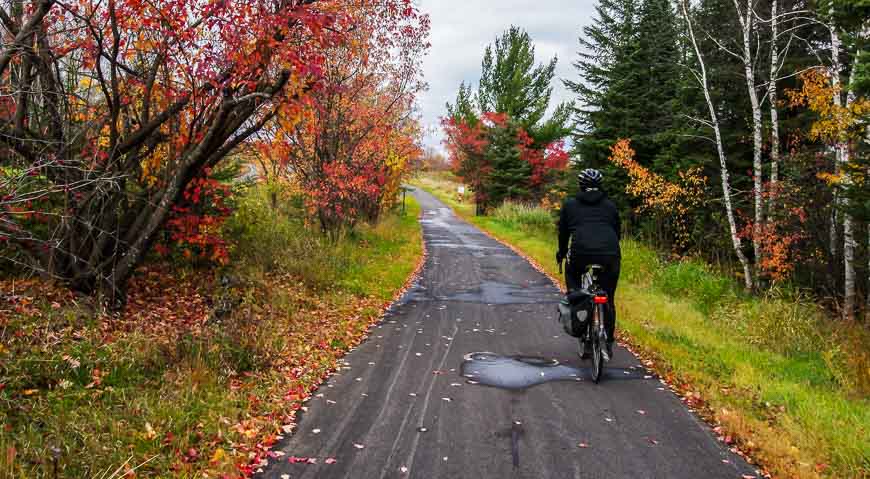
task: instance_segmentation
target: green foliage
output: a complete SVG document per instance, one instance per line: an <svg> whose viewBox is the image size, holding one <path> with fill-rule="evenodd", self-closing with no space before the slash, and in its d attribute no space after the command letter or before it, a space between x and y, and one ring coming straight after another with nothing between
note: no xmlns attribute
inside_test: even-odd
<svg viewBox="0 0 870 479"><path fill-rule="evenodd" d="M710 268L700 261L679 261L660 266L654 277L653 283L659 290L673 297L685 298L693 303L705 314L709 314L724 302L734 299L738 287L733 280L712 272Z"/></svg>
<svg viewBox="0 0 870 479"><path fill-rule="evenodd" d="M472 126L476 126L479 120L475 104L474 94L470 85L462 82L457 93L457 97L454 104L447 103L446 106L448 117L458 123L466 123Z"/></svg>
<svg viewBox="0 0 870 479"><path fill-rule="evenodd" d="M492 169L484 183L487 193L487 204L496 206L509 199L524 199L529 197L528 180L532 171L531 165L522 159L517 138L518 129L513 122L508 122L504 125L497 125L491 131L491 140L485 152L485 159Z"/></svg>
<svg viewBox="0 0 870 479"><path fill-rule="evenodd" d="M551 83L554 77L557 60L554 56L547 64L535 65L535 49L529 34L518 27L512 26L497 39L494 44L487 47L482 62L482 72L477 97L477 103L480 111L503 113L507 115L533 134L540 126L546 137L536 138L544 144L562 137L561 131L566 120L567 105L556 106L556 112L550 120L543 120L550 103L552 88Z"/></svg>

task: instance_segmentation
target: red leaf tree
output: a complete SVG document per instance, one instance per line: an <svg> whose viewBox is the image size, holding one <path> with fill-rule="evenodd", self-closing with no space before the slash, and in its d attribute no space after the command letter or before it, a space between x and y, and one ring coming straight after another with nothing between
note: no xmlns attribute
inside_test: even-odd
<svg viewBox="0 0 870 479"><path fill-rule="evenodd" d="M417 143L419 128L413 116L415 96L425 87L421 79L420 61L428 46L429 19L407 0L359 0L347 12L355 26L347 42L327 49L323 65L321 87L312 94L302 110L288 109L261 136L274 157L280 157L287 166L283 170L299 182L306 196L308 208L325 231L335 231L361 220L375 221L382 209L394 201L409 164L423 153Z"/></svg>
<svg viewBox="0 0 870 479"><path fill-rule="evenodd" d="M192 182L285 109L304 100L321 85L326 50L342 44L358 19L343 2L307 0L174 0L150 3L141 0L41 0L11 3L0 15L5 36L0 56L0 97L6 99L0 110L0 236L11 246L2 250L6 257L68 281L75 288L85 292L99 291L115 305L123 302L127 280L154 242L157 234ZM49 224L36 225L20 213L20 207L35 198L48 199L51 205L41 212Z"/></svg>
<svg viewBox="0 0 870 479"><path fill-rule="evenodd" d="M539 203L548 192L547 187L553 184L568 167L569 157L564 147L564 141L540 142L505 113L484 112L479 119L472 117L460 118L456 117L441 119L446 136L445 142L453 170L473 191L479 214L505 200ZM507 196L496 194L497 182L493 175L500 166L498 155L503 154L503 147L495 154L493 144L497 137L503 140L505 136L496 134L505 131L510 142L508 146L525 166L523 177L514 185L516 194Z"/></svg>

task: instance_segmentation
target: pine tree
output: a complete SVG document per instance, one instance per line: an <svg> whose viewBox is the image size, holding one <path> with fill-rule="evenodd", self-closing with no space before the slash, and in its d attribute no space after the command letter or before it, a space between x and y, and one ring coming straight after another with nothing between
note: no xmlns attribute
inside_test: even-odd
<svg viewBox="0 0 870 479"><path fill-rule="evenodd" d="M547 115L553 91L552 85L557 61L555 57L543 64L536 64L534 44L528 33L513 25L487 47L481 65L481 79L476 93L465 83L461 84L454 104L447 104L448 124L453 133L479 127L483 134L474 140L486 143L481 154L476 148L474 153L459 152L457 173L466 180L473 178L480 212L509 200L531 201L540 200L542 193L540 174L530 162L530 158L540 158L547 149L570 134L571 104L556 105L552 115ZM528 154L529 150L535 150L542 155ZM548 175L551 182L554 175Z"/></svg>
<svg viewBox="0 0 870 479"><path fill-rule="evenodd" d="M640 3L630 0L601 0L597 7L597 17L590 26L585 27L580 39L581 53L574 65L580 77L578 81L565 81L566 86L578 95L580 104L575 110L575 155L580 158L579 167L595 167L605 170L615 200L623 206L633 205L633 200L622 194L628 179L622 171L608 162L610 147L621 138L630 138L637 153L636 159L641 164L667 176L676 174L673 161L680 146L684 126L680 115L682 78L679 64L681 52L674 11L668 0L644 0Z"/></svg>
<svg viewBox="0 0 870 479"><path fill-rule="evenodd" d="M528 162L522 160L517 138L518 130L517 124L511 120L502 125L493 127L490 131L490 143L485 155L489 163L492 167L492 171L485 180L488 192L487 207L493 207L499 205L507 200L520 201L525 200L529 196L528 179L531 174L531 167Z"/></svg>

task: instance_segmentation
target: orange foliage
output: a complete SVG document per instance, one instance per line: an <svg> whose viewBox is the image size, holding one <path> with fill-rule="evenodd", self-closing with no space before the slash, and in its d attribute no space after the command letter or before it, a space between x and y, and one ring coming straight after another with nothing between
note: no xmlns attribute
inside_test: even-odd
<svg viewBox="0 0 870 479"><path fill-rule="evenodd" d="M790 90L786 92L792 106L807 106L820 117L812 126L809 133L810 138L828 143L835 143L861 137L864 129L858 129L861 117L870 114L870 99L864 98L856 98L847 105L836 105L833 100L834 96L841 93L840 87L833 87L829 74L824 69L812 69L800 75L803 87L799 90Z"/></svg>
<svg viewBox="0 0 870 479"><path fill-rule="evenodd" d="M634 159L635 151L631 148L629 139L621 139L611 147L610 161L628 172L631 181L625 191L642 202L639 211L656 214L672 222L675 227L675 241L678 246L686 247L690 238L689 223L690 214L702 203L706 178L702 176L700 168L696 167L679 173L680 183L673 183L642 166Z"/></svg>

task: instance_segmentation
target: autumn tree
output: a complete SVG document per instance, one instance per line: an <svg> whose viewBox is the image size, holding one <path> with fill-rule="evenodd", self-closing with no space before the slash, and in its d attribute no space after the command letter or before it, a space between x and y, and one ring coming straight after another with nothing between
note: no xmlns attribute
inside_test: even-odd
<svg viewBox="0 0 870 479"><path fill-rule="evenodd" d="M529 34L517 27L512 27L486 48L481 65L482 72L479 87L475 93L469 85L461 84L454 104L447 104L448 115L442 121L447 137L447 146L455 171L474 191L479 213L506 200L535 202L542 199L547 185L555 180L567 166L567 157L562 140L569 132L568 123L571 107L567 104L556 105L550 118L546 117L552 95L552 84L557 59L553 58L547 64L536 64L534 46Z"/></svg>
<svg viewBox="0 0 870 479"><path fill-rule="evenodd" d="M0 55L0 90L3 100L0 137L4 150L0 159L0 232L6 258L66 281L76 290L101 293L106 302L122 304L128 279L149 250L188 186L285 108L302 100L320 82L324 46L339 44L351 21L339 3L293 0L221 2L197 1L142 2L138 0L78 1L39 0L31 2L7 1L0 8L4 41Z"/></svg>
<svg viewBox="0 0 870 479"><path fill-rule="evenodd" d="M394 202L410 163L422 153L418 144L419 130L414 114L415 97L425 86L420 76L420 61L428 46L429 19L405 0L358 0L345 4L355 26L346 43L327 48L322 66L322 82L302 107L281 112L263 133L261 140L268 143L276 160L287 166L287 171L302 188L308 208L324 230L333 232L362 220L375 221L382 210Z"/></svg>

